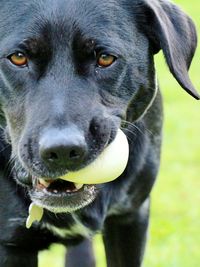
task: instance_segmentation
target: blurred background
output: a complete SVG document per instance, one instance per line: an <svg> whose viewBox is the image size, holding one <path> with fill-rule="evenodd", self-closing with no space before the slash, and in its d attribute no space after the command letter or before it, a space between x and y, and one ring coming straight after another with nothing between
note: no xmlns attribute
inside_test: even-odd
<svg viewBox="0 0 200 267"><path fill-rule="evenodd" d="M161 168L157 182L152 193L152 200L151 217L149 235L144 263L144 267L200 267L200 102L195 100L183 91L170 74L164 60L161 52L156 58L156 63L158 76L164 99L164 110L165 114L164 133ZM53 245L50 251L45 251L39 254L39 267L64 267L64 259L65 249L59 245ZM200 37L200 4L199 0L176 0L175 2L194 19ZM200 93L200 45L199 45L190 70L190 76L196 88ZM106 267L105 263L104 250L100 235L95 238L95 250L97 261L97 267Z"/></svg>

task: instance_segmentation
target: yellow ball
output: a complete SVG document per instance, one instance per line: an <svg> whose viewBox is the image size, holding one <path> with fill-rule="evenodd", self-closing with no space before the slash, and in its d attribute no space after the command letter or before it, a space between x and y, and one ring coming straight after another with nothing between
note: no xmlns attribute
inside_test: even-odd
<svg viewBox="0 0 200 267"><path fill-rule="evenodd" d="M68 173L60 178L64 180L70 181L79 184L97 184L102 183L109 182L116 179L122 174L126 167L128 161L129 153L129 147L127 139L125 134L119 129L115 139L114 139L112 143L107 146L97 159L96 159L90 164L82 169L78 171Z"/></svg>

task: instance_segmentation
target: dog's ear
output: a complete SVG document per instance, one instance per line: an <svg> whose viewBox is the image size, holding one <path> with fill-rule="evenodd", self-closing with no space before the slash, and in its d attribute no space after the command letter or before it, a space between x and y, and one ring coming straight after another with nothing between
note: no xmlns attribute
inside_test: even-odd
<svg viewBox="0 0 200 267"><path fill-rule="evenodd" d="M176 79L183 88L191 95L196 99L200 99L200 96L193 86L188 74L188 70L190 66L197 44L197 39L196 30L194 25L191 19L180 9L169 1L167 0L143 0L142 8L144 13L145 25L142 26L151 42L154 53L156 53L161 49L162 49L168 65L171 72Z"/></svg>

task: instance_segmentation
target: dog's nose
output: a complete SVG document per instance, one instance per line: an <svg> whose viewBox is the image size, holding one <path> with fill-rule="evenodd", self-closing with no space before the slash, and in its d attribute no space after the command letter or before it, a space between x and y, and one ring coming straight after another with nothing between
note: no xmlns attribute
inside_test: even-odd
<svg viewBox="0 0 200 267"><path fill-rule="evenodd" d="M87 147L84 136L77 128L71 127L63 130L51 129L45 132L42 136L39 142L39 150L40 156L44 163L50 167L56 168L57 171L59 167L60 168L76 168L83 160L87 152Z"/></svg>

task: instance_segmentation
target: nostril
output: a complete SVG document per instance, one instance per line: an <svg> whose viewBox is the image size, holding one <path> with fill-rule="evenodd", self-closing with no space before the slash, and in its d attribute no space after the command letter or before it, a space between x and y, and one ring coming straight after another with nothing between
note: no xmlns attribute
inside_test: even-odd
<svg viewBox="0 0 200 267"><path fill-rule="evenodd" d="M80 147L73 147L73 148L66 146L62 146L60 147L56 147L49 149L45 149L41 151L41 155L43 160L49 163L62 164L64 165L71 162L75 162L74 163L79 161L82 160L83 157L85 153L85 150Z"/></svg>
<svg viewBox="0 0 200 267"><path fill-rule="evenodd" d="M58 160L59 158L58 152L57 154L56 152L46 149L41 149L40 153L42 158L44 161L53 162Z"/></svg>
<svg viewBox="0 0 200 267"><path fill-rule="evenodd" d="M79 159L82 155L82 153L81 152L74 149L75 150L71 150L69 154L69 158L72 159Z"/></svg>
<svg viewBox="0 0 200 267"><path fill-rule="evenodd" d="M44 133L39 142L39 152L42 162L48 166L46 167L61 168L67 168L78 167L82 162L87 153L87 145L83 134L79 132L76 128L71 128L60 131L56 130L52 130Z"/></svg>
<svg viewBox="0 0 200 267"><path fill-rule="evenodd" d="M50 160L48 161L53 161L59 159L58 155L54 152L50 152L49 155L48 159Z"/></svg>

